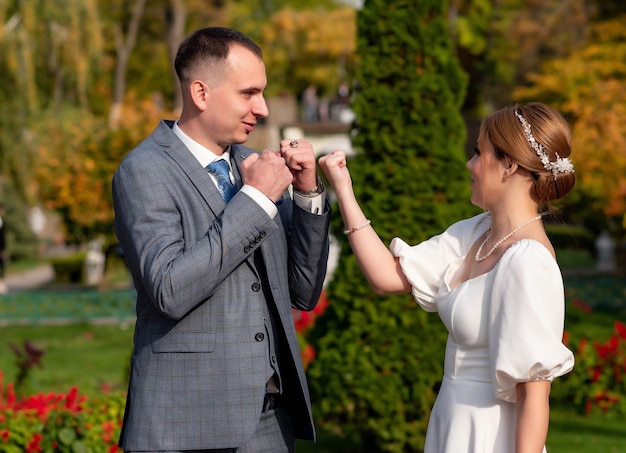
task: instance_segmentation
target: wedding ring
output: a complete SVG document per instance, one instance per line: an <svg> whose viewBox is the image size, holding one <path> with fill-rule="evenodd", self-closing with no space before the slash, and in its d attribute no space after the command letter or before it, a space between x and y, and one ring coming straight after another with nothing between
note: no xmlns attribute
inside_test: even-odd
<svg viewBox="0 0 626 453"><path fill-rule="evenodd" d="M297 148L298 146L298 141L294 140L290 142L289 145L292 148Z"/></svg>

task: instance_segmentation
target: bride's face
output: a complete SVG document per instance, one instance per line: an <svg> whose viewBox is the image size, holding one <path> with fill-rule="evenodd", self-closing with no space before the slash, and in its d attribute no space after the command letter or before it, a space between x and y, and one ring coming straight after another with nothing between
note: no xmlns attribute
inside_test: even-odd
<svg viewBox="0 0 626 453"><path fill-rule="evenodd" d="M470 160L466 163L466 168L471 172L471 189L472 191L471 202L475 205L485 210L489 210L490 202L500 191L502 187L502 179L505 168L505 164L502 160L497 158L494 147L488 138L482 138L478 142L474 150L474 154Z"/></svg>

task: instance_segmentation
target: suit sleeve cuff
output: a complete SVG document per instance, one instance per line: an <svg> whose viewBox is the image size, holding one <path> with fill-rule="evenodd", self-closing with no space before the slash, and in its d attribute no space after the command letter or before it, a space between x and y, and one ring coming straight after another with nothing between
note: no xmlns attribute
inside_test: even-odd
<svg viewBox="0 0 626 453"><path fill-rule="evenodd" d="M274 218L278 212L276 205L265 195L257 189L249 185L243 185L240 190L245 193L249 196L272 218Z"/></svg>
<svg viewBox="0 0 626 453"><path fill-rule="evenodd" d="M326 191L314 197L306 197L299 194L294 189L293 194L293 198L296 205L308 212L319 215L323 214L326 198Z"/></svg>

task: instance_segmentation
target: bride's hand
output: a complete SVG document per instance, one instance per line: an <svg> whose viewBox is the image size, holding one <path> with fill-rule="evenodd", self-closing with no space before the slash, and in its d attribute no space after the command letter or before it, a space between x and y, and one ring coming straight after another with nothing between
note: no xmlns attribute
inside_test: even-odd
<svg viewBox="0 0 626 453"><path fill-rule="evenodd" d="M331 185L336 191L344 185L351 186L352 183L349 171L347 166L346 155L344 151L334 151L321 157L318 162L323 172Z"/></svg>

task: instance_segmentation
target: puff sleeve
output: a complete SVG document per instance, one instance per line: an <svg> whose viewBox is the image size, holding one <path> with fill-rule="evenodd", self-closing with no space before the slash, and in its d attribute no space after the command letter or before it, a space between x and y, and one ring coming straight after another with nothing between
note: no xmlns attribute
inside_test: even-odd
<svg viewBox="0 0 626 453"><path fill-rule="evenodd" d="M485 221L489 218L487 213L483 213L469 219L465 219L450 226L446 231L419 244L412 246L398 238L394 238L390 244L390 250L393 255L398 258L403 272L412 286L412 294L416 301L425 311L432 312L437 311L436 298L444 276L450 264L464 257L475 240L486 231L490 223Z"/></svg>
<svg viewBox="0 0 626 453"><path fill-rule="evenodd" d="M548 250L541 243L531 240L522 240L510 247L506 252L497 266L494 282L490 312L490 337L489 341L495 396L506 401L515 402L517 383L541 380L552 380L556 377L566 374L573 368L574 360L573 354L562 342L565 315L563 282L559 267Z"/></svg>

